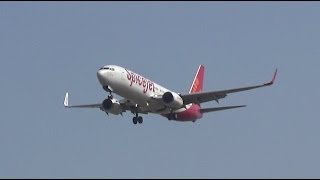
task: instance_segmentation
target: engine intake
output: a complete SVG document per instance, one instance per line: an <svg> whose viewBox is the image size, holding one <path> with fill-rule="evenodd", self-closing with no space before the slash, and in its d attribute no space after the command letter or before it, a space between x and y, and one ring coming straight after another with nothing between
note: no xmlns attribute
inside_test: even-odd
<svg viewBox="0 0 320 180"><path fill-rule="evenodd" d="M111 109L113 103L112 100L108 99L105 99L102 104L102 105L104 109L104 110L108 110Z"/></svg>
<svg viewBox="0 0 320 180"><path fill-rule="evenodd" d="M106 99L102 102L102 106L104 110L104 111L117 115L123 112L123 110L121 104L115 99L109 100L111 99Z"/></svg>
<svg viewBox="0 0 320 180"><path fill-rule="evenodd" d="M181 97L176 93L172 92L167 92L163 94L162 99L165 104L171 108L178 109L182 107L183 105L183 101Z"/></svg>
<svg viewBox="0 0 320 180"><path fill-rule="evenodd" d="M168 104L172 102L174 99L174 98L171 92L167 92L163 94L163 101Z"/></svg>

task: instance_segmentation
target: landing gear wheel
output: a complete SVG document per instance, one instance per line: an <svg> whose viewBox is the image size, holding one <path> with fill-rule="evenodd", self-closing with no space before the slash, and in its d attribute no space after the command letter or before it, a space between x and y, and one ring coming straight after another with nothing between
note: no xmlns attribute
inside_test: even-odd
<svg viewBox="0 0 320 180"><path fill-rule="evenodd" d="M135 117L133 117L133 124L137 124L137 118Z"/></svg>
<svg viewBox="0 0 320 180"><path fill-rule="evenodd" d="M140 115L137 119L140 124L143 122L143 119Z"/></svg>
<svg viewBox="0 0 320 180"><path fill-rule="evenodd" d="M109 96L108 94L108 99L112 100L113 99L113 95L111 93Z"/></svg>

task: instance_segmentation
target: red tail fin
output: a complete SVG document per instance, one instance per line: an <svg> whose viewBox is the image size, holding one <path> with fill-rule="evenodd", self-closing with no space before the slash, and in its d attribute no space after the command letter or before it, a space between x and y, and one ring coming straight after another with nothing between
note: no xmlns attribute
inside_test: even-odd
<svg viewBox="0 0 320 180"><path fill-rule="evenodd" d="M203 85L204 71L204 67L203 65L199 65L199 67L195 76L191 87L189 91L189 93L197 92L201 92L203 89Z"/></svg>

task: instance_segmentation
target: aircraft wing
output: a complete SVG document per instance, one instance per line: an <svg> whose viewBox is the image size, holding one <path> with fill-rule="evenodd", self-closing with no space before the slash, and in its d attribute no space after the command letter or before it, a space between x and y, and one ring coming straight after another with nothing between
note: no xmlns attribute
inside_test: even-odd
<svg viewBox="0 0 320 180"><path fill-rule="evenodd" d="M145 114L149 113L141 108L137 107L136 107L134 103L129 100L125 99L123 99L118 102L121 104L124 113L127 109L128 110L132 112L136 112ZM75 105L69 105L69 96L68 91L65 96L64 103L64 107L69 108L98 108L102 109L102 103L91 104Z"/></svg>
<svg viewBox="0 0 320 180"><path fill-rule="evenodd" d="M265 83L261 85L251 86L239 88L223 90L218 91L204 92L191 93L189 94L181 95L181 97L183 100L185 105L191 103L196 103L200 104L201 103L210 101L214 100L218 102L219 104L219 99L225 98L227 95L228 94L243 91L254 89L262 87L269 86L273 84L275 80L277 72L277 68L276 70L271 81L267 83Z"/></svg>

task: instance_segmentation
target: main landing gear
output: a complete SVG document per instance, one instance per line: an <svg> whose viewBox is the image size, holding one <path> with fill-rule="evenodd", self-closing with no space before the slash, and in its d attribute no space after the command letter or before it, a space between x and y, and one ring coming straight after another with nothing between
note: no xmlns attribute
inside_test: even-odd
<svg viewBox="0 0 320 180"><path fill-rule="evenodd" d="M173 113L173 110L171 109L169 114L167 116L168 120L176 120L178 118L176 113Z"/></svg>
<svg viewBox="0 0 320 180"><path fill-rule="evenodd" d="M168 117L169 122L171 120L177 120L177 114L168 114L167 119Z"/></svg>
<svg viewBox="0 0 320 180"><path fill-rule="evenodd" d="M137 112L135 117L133 117L133 124L137 124L139 121L139 124L142 124L143 120L143 119L140 115L139 117Z"/></svg>

